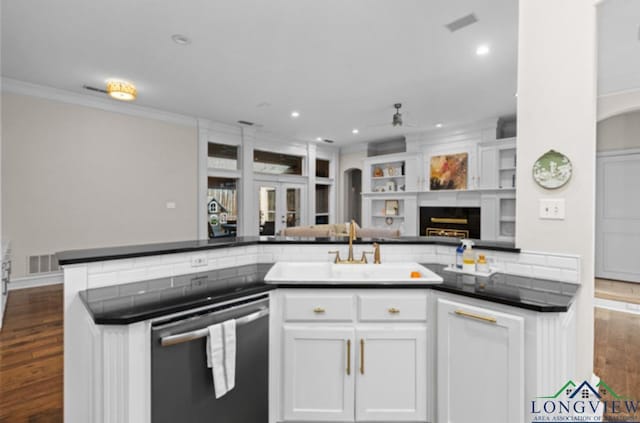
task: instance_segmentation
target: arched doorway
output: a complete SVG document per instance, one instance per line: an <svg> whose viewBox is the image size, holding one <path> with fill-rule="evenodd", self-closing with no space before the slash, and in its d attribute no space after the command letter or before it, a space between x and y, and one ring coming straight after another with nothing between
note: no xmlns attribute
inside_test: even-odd
<svg viewBox="0 0 640 423"><path fill-rule="evenodd" d="M359 225L361 222L361 202L362 180L362 171L356 168L352 168L344 171L344 176L345 184L344 188L345 196L345 205L344 212L345 220L348 221L355 220Z"/></svg>

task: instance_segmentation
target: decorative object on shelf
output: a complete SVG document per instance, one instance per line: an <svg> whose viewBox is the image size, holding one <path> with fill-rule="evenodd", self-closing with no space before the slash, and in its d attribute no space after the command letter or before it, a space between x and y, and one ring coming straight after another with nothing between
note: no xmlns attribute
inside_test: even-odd
<svg viewBox="0 0 640 423"><path fill-rule="evenodd" d="M385 176L396 176L396 169L390 166L386 168L385 169Z"/></svg>
<svg viewBox="0 0 640 423"><path fill-rule="evenodd" d="M385 187L381 186L376 186L374 190L376 192L385 192Z"/></svg>
<svg viewBox="0 0 640 423"><path fill-rule="evenodd" d="M378 167L375 167L373 171L373 176L376 177L383 177L384 175L383 169Z"/></svg>
<svg viewBox="0 0 640 423"><path fill-rule="evenodd" d="M405 191L405 184L402 184L398 186L398 190L401 191Z"/></svg>
<svg viewBox="0 0 640 423"><path fill-rule="evenodd" d="M399 201L397 200L386 200L385 203L385 213L383 213L387 216L396 216L398 215L399 205Z"/></svg>
<svg viewBox="0 0 640 423"><path fill-rule="evenodd" d="M468 157L468 153L461 153L457 154L444 155L436 156L432 156L430 162L430 190L462 190L467 189Z"/></svg>
<svg viewBox="0 0 640 423"><path fill-rule="evenodd" d="M396 183L393 181L389 181L386 183L386 187L385 187L387 192L392 192L396 191Z"/></svg>
<svg viewBox="0 0 640 423"><path fill-rule="evenodd" d="M536 161L533 166L533 178L540 186L546 189L556 189L565 185L571 177L572 173L572 165L568 157L563 154L553 150L549 150Z"/></svg>
<svg viewBox="0 0 640 423"><path fill-rule="evenodd" d="M394 221L395 220L391 217L386 217L385 219L385 223L388 225L392 225Z"/></svg>

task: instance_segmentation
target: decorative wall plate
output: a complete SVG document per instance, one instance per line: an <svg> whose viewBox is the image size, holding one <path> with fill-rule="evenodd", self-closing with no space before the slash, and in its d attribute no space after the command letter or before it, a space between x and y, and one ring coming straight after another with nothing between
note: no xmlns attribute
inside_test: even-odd
<svg viewBox="0 0 640 423"><path fill-rule="evenodd" d="M556 189L565 185L571 177L572 173L572 165L568 157L563 154L553 150L549 150L536 161L533 166L533 178L540 186L546 189Z"/></svg>

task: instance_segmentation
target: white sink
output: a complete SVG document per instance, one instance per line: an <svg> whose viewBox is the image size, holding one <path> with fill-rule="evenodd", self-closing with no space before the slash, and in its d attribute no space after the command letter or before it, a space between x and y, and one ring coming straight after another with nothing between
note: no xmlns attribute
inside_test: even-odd
<svg viewBox="0 0 640 423"><path fill-rule="evenodd" d="M276 262L265 276L266 283L291 284L351 284L355 283L398 284L414 283L419 284L437 284L442 282L442 278L430 270L415 262L372 264L337 264L326 262ZM411 272L419 272L420 277L411 277Z"/></svg>

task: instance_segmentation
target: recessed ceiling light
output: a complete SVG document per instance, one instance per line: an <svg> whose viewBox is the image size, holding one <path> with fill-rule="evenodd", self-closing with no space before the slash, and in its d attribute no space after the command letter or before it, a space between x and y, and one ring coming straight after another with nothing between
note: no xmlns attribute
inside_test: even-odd
<svg viewBox="0 0 640 423"><path fill-rule="evenodd" d="M438 123L434 126L437 128L442 128L443 126L443 124L442 123Z"/></svg>
<svg viewBox="0 0 640 423"><path fill-rule="evenodd" d="M115 99L123 101L132 101L136 99L137 95L137 89L133 84L126 81L116 80L108 80L106 90L108 95Z"/></svg>
<svg viewBox="0 0 640 423"><path fill-rule="evenodd" d="M319 142L323 141L323 138L322 137L318 137L317 136L316 141Z"/></svg>
<svg viewBox="0 0 640 423"><path fill-rule="evenodd" d="M353 133L354 135L359 133L359 130L356 128L355 127L352 131L352 135Z"/></svg>
<svg viewBox="0 0 640 423"><path fill-rule="evenodd" d="M487 45L481 45L477 47L476 52L477 55L482 56L489 54L490 50L489 46Z"/></svg>
<svg viewBox="0 0 640 423"><path fill-rule="evenodd" d="M191 44L191 39L188 37L184 35L180 34L175 34L171 36L171 38L176 44L183 45L187 45Z"/></svg>
<svg viewBox="0 0 640 423"><path fill-rule="evenodd" d="M516 97L518 97L518 93L516 92L514 95L514 97L518 98Z"/></svg>
<svg viewBox="0 0 640 423"><path fill-rule="evenodd" d="M291 113L291 117L294 118L298 118L300 115L301 114L297 111L292 111Z"/></svg>

